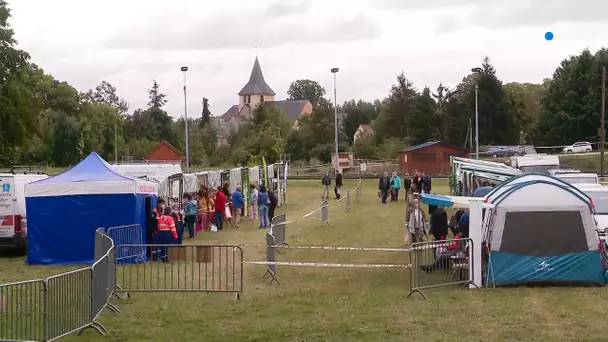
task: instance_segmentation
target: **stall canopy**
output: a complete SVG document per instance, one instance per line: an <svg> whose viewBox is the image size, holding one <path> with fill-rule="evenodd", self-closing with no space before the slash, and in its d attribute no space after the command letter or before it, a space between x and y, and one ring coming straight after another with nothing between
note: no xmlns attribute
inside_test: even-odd
<svg viewBox="0 0 608 342"><path fill-rule="evenodd" d="M141 224L142 230L146 229L146 210L156 203L157 191L156 184L119 173L97 154L93 152L78 164L67 171L56 176L28 184L25 189L28 226L28 248L27 263L32 264L67 264L92 263L94 256L94 237L97 228L134 224Z"/></svg>

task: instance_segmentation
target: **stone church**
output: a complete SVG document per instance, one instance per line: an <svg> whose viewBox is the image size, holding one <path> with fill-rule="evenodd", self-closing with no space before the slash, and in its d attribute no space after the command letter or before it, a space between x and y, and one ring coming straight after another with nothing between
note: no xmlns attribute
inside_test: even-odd
<svg viewBox="0 0 608 342"><path fill-rule="evenodd" d="M240 123L250 118L257 105L269 106L277 109L286 117L296 124L298 119L302 115L306 115L312 113L312 104L307 100L298 100L294 101L284 100L275 101L275 93L270 86L266 83L258 58L256 57L248 83L242 89L238 94L239 98L239 103L230 107L219 119L219 123L225 133L238 130Z"/></svg>

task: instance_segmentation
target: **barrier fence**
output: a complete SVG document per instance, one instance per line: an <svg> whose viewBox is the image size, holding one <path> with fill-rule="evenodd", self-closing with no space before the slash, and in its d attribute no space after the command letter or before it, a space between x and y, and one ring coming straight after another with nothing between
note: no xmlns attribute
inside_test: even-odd
<svg viewBox="0 0 608 342"><path fill-rule="evenodd" d="M96 256L99 256L93 265L41 279L10 283L0 285L0 296L2 303L0 307L0 341L53 341L76 332L81 333L88 328L92 328L103 334L108 331L97 321L103 310L107 307L118 313L118 309L109 302L114 289L113 242L100 228L96 233L95 240Z"/></svg>
<svg viewBox="0 0 608 342"><path fill-rule="evenodd" d="M116 269L117 281L123 286L114 290L118 293L137 292L223 292L234 293L239 300L243 290L243 251L241 247L236 245L124 245L118 247L118 255L122 249L151 247L161 259L154 262L138 262L132 257L116 258Z"/></svg>
<svg viewBox="0 0 608 342"><path fill-rule="evenodd" d="M275 283L280 284L277 274L277 267L347 268L366 268L383 269L392 268L409 269L409 289L408 298L414 293L419 293L424 299L428 298L421 290L458 285L462 288L474 284L472 269L472 262L470 257L473 250L472 239L458 239L415 243L409 248L365 247L323 246L292 246L278 243L272 233L266 233L266 261L245 261L244 264L265 265L266 269L263 278L270 276L269 284ZM277 252L280 253L280 249L330 250L339 251L399 252L408 254L410 262L406 264L368 263L341 263L294 261L277 261ZM284 226L283 222L276 227Z"/></svg>

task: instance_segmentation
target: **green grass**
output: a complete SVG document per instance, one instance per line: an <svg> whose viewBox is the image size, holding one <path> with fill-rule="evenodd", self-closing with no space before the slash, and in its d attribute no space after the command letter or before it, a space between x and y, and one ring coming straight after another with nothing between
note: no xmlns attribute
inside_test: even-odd
<svg viewBox="0 0 608 342"><path fill-rule="evenodd" d="M429 299L425 301L416 296L407 300L409 271L397 269L322 269L277 267L277 275L282 285L268 285L267 280L261 280L265 266L246 265L244 270L245 284L243 298L237 302L231 294L211 293L133 293L132 298L126 301L112 300L122 311L120 317L106 311L100 320L112 333L105 338L92 331L87 331L81 336L69 336L64 341L373 341L604 341L608 324L603 313L604 289L592 287L528 287L489 289L469 291L452 287L425 291ZM329 206L329 227L321 228L319 215L313 215L287 226L287 240L291 245L303 244L378 247L402 247L404 231L404 202L380 205L376 193L376 181L364 181L362 203L352 203L352 212L347 213L343 202ZM306 261L368 263L408 263L408 255L400 252L371 252L287 250L276 258L280 261ZM277 211L287 213L288 220L293 220L320 204L319 181L291 181L288 190L288 204ZM195 243L214 243L264 244L264 230L259 230L257 223L247 221L238 229L228 229L222 232L199 234ZM21 258L5 258L0 261L0 280L5 281L42 277L63 271L65 267L26 266ZM264 260L264 248L243 247L245 260ZM438 192L447 192L447 185L436 179L434 186ZM356 181L346 181L346 188L354 187Z"/></svg>

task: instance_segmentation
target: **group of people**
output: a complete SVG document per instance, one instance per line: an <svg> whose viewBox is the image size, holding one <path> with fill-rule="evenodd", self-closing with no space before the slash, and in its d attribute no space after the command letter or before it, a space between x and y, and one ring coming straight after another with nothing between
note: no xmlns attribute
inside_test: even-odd
<svg viewBox="0 0 608 342"><path fill-rule="evenodd" d="M239 185L231 194L228 183L214 189L209 189L203 185L197 194L184 193L180 210L179 202L169 206L163 198L158 199L156 208L153 209L147 223L147 242L161 245L176 244L182 244L184 235L187 231L189 239L194 239L197 231L209 230L214 231L222 231L226 223L230 223L232 227L238 228L245 211L245 196ZM249 198L247 202L250 221L259 219L261 229L270 227L270 221L274 214L278 201L276 194L271 190L262 185L258 188L253 182L250 186ZM167 248L160 247L156 252L158 260L166 261L168 257ZM147 253L148 258L152 257L153 251L149 247Z"/></svg>
<svg viewBox="0 0 608 342"><path fill-rule="evenodd" d="M384 172L384 175L379 179L378 188L378 195L384 205L385 204L390 194L390 200L397 202L399 201L399 194L402 187L404 188L406 197L409 201L411 196L415 193L430 193L432 188L431 183L431 177L425 172L421 172L415 171L414 177L410 177L409 173L406 173L403 179L395 172L389 177L388 172Z"/></svg>
<svg viewBox="0 0 608 342"><path fill-rule="evenodd" d="M329 199L329 193L331 185L331 178L327 170L321 181L323 188L322 199ZM334 192L336 200L340 199L342 191L343 184L342 173L338 172L335 179Z"/></svg>

